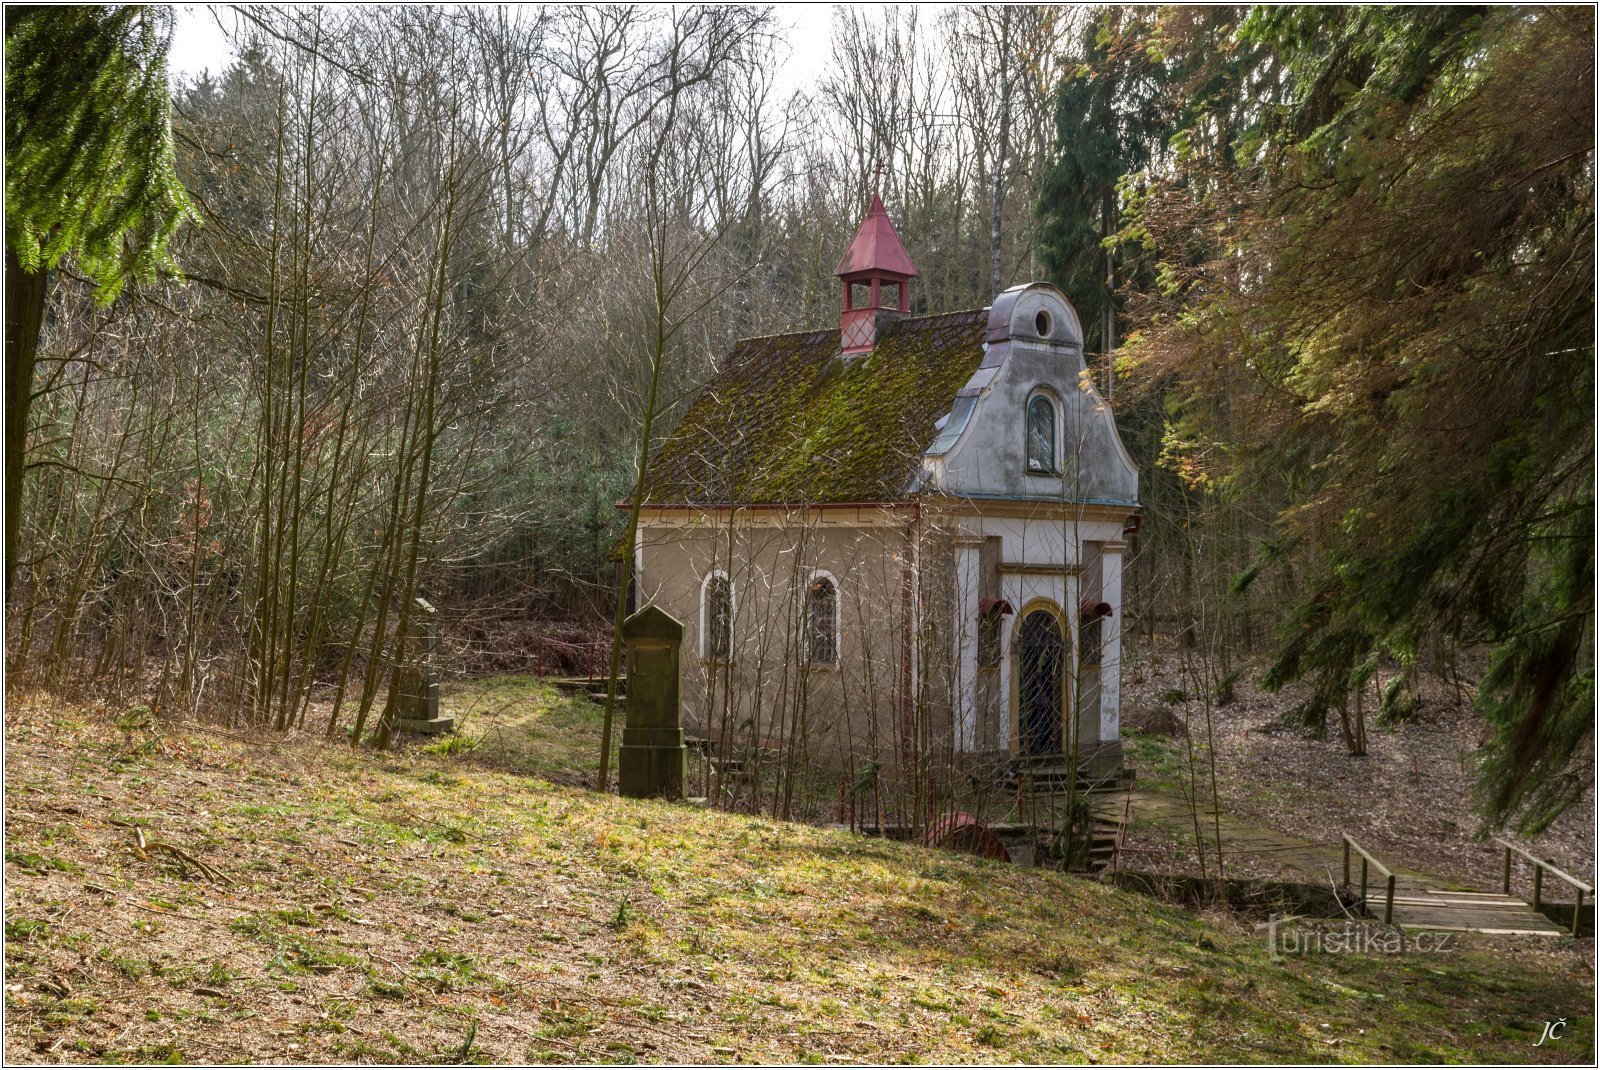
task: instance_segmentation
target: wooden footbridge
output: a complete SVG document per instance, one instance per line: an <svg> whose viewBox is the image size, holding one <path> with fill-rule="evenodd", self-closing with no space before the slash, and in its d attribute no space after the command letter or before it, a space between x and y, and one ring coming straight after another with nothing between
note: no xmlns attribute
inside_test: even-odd
<svg viewBox="0 0 1600 1070"><path fill-rule="evenodd" d="M1422 875L1393 872L1347 835L1342 835L1344 887L1357 891L1368 913L1398 927L1442 931L1477 932L1500 935L1578 935L1581 926L1585 896L1593 898L1594 888L1499 837L1495 840L1505 849L1501 891L1497 892L1464 891L1442 887ZM1542 911L1545 873L1571 885L1573 900L1571 928L1560 926ZM1529 903L1510 894L1514 856L1533 864L1533 902ZM1353 881L1352 858L1359 862L1359 882Z"/></svg>
<svg viewBox="0 0 1600 1070"><path fill-rule="evenodd" d="M1421 873L1384 863L1346 834L1331 842L1316 842L1244 823L1234 816L1202 807L1198 816L1208 835L1220 836L1225 852L1270 860L1282 869L1302 874L1302 880L1324 885L1342 872L1343 886L1373 919L1404 928L1530 936L1559 936L1591 929L1584 906L1594 902L1594 887L1504 839L1495 838L1504 853L1498 891L1464 890ZM1168 825L1187 835L1197 816L1181 798L1131 789L1123 799L1115 799L1115 809L1126 811L1120 820ZM1513 895L1513 875L1532 865L1532 902ZM1560 914L1560 923L1546 911ZM1109 813L1110 799L1101 806ZM1551 888L1552 880L1566 887Z"/></svg>

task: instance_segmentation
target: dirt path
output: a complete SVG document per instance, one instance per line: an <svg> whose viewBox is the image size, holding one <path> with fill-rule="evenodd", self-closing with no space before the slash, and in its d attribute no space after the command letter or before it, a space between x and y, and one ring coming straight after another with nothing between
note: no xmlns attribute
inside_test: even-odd
<svg viewBox="0 0 1600 1070"><path fill-rule="evenodd" d="M1461 886L1404 866L1392 858L1379 860L1396 875L1391 920L1402 928L1481 932L1495 935L1565 937L1561 927L1520 898ZM1228 813L1202 807L1198 815L1203 834L1210 844L1220 843L1224 859L1242 857L1268 863L1277 870L1279 878L1318 886L1343 881L1345 860L1342 840L1313 841L1254 825ZM1132 822L1168 828L1174 835L1194 835L1195 814L1183 799L1150 791L1129 792ZM1368 910L1380 917L1387 907L1384 875L1369 864ZM1351 855L1349 878L1353 886L1360 884L1361 857Z"/></svg>
<svg viewBox="0 0 1600 1070"><path fill-rule="evenodd" d="M1227 811L1204 807L1198 811L1202 834L1211 852L1220 838L1228 875L1241 871L1246 860L1255 864L1244 871L1250 876L1260 876L1276 880L1322 885L1338 880L1341 861L1337 841L1316 842L1252 824ZM1194 815L1186 801L1175 796L1148 791L1131 791L1133 829L1192 841L1195 834ZM1141 849L1133 848L1126 862L1129 868L1142 868Z"/></svg>

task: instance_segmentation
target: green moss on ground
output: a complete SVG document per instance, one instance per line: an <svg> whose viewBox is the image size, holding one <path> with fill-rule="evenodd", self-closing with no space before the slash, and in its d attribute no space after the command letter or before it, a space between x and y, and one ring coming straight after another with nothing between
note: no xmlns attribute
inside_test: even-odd
<svg viewBox="0 0 1600 1070"><path fill-rule="evenodd" d="M427 744L425 749L438 754L469 753L475 762L575 785L590 785L596 781L603 710L583 693L567 692L529 676L501 676L446 685L441 692L441 709L456 716L459 733ZM622 720L620 707L613 742L613 769Z"/></svg>

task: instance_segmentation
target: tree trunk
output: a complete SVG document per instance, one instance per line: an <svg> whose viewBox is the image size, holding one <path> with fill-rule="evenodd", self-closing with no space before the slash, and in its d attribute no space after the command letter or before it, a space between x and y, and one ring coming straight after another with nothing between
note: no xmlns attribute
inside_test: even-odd
<svg viewBox="0 0 1600 1070"><path fill-rule="evenodd" d="M1001 287L1003 210L1005 195L1005 169L1010 137L1012 90L1015 78L1010 66L1010 48L1011 8L1001 8L1000 66L1002 73L1000 111L1000 129L996 147L992 178L991 274L991 297L998 295Z"/></svg>
<svg viewBox="0 0 1600 1070"><path fill-rule="evenodd" d="M25 476L26 446L37 348L42 323L48 277L46 272L24 273L15 253L7 246L5 269L5 358L6 372L5 431L5 528L4 539L5 601L10 605L16 565L23 485Z"/></svg>
<svg viewBox="0 0 1600 1070"><path fill-rule="evenodd" d="M1116 280L1114 254L1109 247L1105 249L1106 277L1106 292L1103 315L1102 337L1105 365L1105 384L1104 397L1108 402L1112 399L1114 388L1113 352L1115 348L1115 312ZM1109 190L1103 203L1102 236L1108 240L1115 231L1116 223L1115 188Z"/></svg>

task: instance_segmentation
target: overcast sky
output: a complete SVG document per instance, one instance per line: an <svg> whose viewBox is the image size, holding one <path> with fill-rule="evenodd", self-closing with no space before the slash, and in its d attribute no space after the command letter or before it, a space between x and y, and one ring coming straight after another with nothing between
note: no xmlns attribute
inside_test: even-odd
<svg viewBox="0 0 1600 1070"><path fill-rule="evenodd" d="M221 70L232 57L226 30L233 30L235 15L225 9L218 9L223 23L205 5L178 5L169 65L174 75L185 77L196 75L205 70L215 73ZM776 4L777 16L786 31L790 54L780 74L778 88L781 95L812 85L826 61L833 4Z"/></svg>

